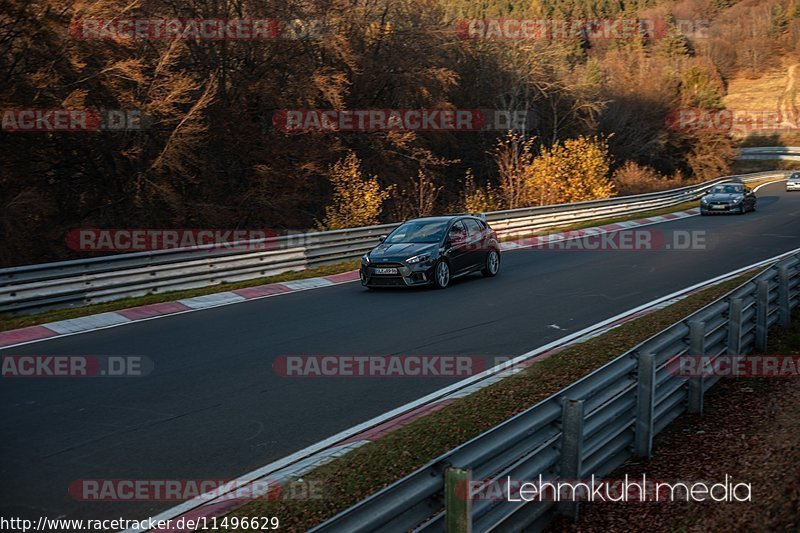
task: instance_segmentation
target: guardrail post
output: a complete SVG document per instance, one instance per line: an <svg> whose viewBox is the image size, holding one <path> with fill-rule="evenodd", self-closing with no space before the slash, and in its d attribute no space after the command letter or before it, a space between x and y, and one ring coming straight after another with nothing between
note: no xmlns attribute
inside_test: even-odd
<svg viewBox="0 0 800 533"><path fill-rule="evenodd" d="M790 292L790 285L789 287L790 277L788 267L784 265L778 267L779 285L779 295L778 299L779 313L779 324L783 327L789 327L791 319Z"/></svg>
<svg viewBox="0 0 800 533"><path fill-rule="evenodd" d="M755 350L759 352L766 352L767 344L767 337L769 309L769 282L763 280L757 282L756 301L756 318L755 341Z"/></svg>
<svg viewBox="0 0 800 533"><path fill-rule="evenodd" d="M582 470L583 437L584 415L584 400L565 399L562 409L562 435L560 478L563 482L575 483L580 481ZM561 501L558 505L558 513L570 517L577 521L579 510L579 501Z"/></svg>
<svg viewBox="0 0 800 533"><path fill-rule="evenodd" d="M688 412L692 413L703 414L704 386L704 377L701 375L689 378L688 385ZM689 356L693 357L705 355L705 322L701 321L689 321L690 337Z"/></svg>
<svg viewBox="0 0 800 533"><path fill-rule="evenodd" d="M654 411L656 384L656 373L655 354L649 353L638 355L637 403L635 431L635 455L648 458L652 456L652 448L654 428Z"/></svg>
<svg viewBox="0 0 800 533"><path fill-rule="evenodd" d="M728 318L728 332L727 355L741 355L742 318L744 305L742 298L734 298L729 301Z"/></svg>
<svg viewBox="0 0 800 533"><path fill-rule="evenodd" d="M445 533L471 533L472 527L471 509L472 505L471 490L471 470L451 467L445 470Z"/></svg>

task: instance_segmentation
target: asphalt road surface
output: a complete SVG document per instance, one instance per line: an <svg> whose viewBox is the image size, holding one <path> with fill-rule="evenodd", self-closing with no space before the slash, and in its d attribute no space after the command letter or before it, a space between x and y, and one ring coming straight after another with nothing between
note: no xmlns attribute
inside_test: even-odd
<svg viewBox="0 0 800 533"><path fill-rule="evenodd" d="M107 379L0 379L0 413L3 423L0 511L1 516L141 519L173 506L176 502L80 502L68 495L69 483L82 479L231 479L440 388L457 379L411 378L282 378L271 367L276 356L323 354L389 355L393 354L514 356L666 294L800 246L800 193L786 193L782 183L760 189L758 211L742 216L694 217L646 227L663 233L667 243L690 232L705 232L706 249L629 251L525 250L504 253L499 276L488 280L476 275L454 282L448 290L368 291L353 283L290 294L132 324L3 350L0 354L81 355L141 355L152 359L154 371L143 378Z"/></svg>

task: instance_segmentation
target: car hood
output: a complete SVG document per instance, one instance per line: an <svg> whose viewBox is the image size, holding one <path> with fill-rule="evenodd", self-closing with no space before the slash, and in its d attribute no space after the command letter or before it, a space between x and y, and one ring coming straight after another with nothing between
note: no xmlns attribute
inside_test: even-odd
<svg viewBox="0 0 800 533"><path fill-rule="evenodd" d="M743 198L743 194L733 193L718 193L714 194L709 194L704 197L705 200L711 202L731 202L737 199Z"/></svg>
<svg viewBox="0 0 800 533"><path fill-rule="evenodd" d="M411 257L425 253L435 254L438 250L438 243L399 243L395 244L381 244L368 253L371 262L389 261L398 262L403 261Z"/></svg>

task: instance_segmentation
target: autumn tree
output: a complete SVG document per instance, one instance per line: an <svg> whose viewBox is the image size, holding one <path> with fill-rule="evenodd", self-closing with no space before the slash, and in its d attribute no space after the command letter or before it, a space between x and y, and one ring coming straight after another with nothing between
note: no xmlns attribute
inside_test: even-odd
<svg viewBox="0 0 800 533"><path fill-rule="evenodd" d="M682 174L678 172L673 176L664 176L651 167L639 164L633 161L627 161L613 172L612 181L615 188L620 195L631 195L664 190L683 186L687 184Z"/></svg>
<svg viewBox="0 0 800 533"><path fill-rule="evenodd" d="M376 176L366 176L361 169L361 162L354 152L350 152L345 158L338 161L330 167L328 178L333 188L331 203L325 209L325 217L320 229L332 230L378 224L384 201L389 197L390 191L381 187Z"/></svg>
<svg viewBox="0 0 800 533"><path fill-rule="evenodd" d="M586 201L611 197L614 193L614 187L609 178L610 163L607 142L602 138L581 136L575 139L569 139L542 150L542 154L534 159L525 173L528 195L528 203L536 205Z"/></svg>
<svg viewBox="0 0 800 533"><path fill-rule="evenodd" d="M410 182L397 193L396 206L397 219L400 220L429 216L433 214L437 199L442 188L443 187L436 184L428 173L421 169L417 173L417 178L409 180Z"/></svg>
<svg viewBox="0 0 800 533"><path fill-rule="evenodd" d="M461 209L470 213L477 213L493 211L500 209L500 200L496 191L488 182L485 188L478 185L471 170L468 170L465 179L465 183L460 200Z"/></svg>
<svg viewBox="0 0 800 533"><path fill-rule="evenodd" d="M533 149L535 138L525 138L523 133L513 132L508 132L505 137L501 138L491 152L496 164L499 183L499 194L504 208L512 209L526 206L530 197L529 187L530 183L526 176L534 157Z"/></svg>

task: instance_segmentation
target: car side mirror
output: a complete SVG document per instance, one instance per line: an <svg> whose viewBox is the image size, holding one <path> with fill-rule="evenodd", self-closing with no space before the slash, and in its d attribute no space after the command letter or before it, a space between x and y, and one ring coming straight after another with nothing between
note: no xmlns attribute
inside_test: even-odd
<svg viewBox="0 0 800 533"><path fill-rule="evenodd" d="M386 240L387 236L388 235L382 235L380 236L379 237L379 242L382 243Z"/></svg>

